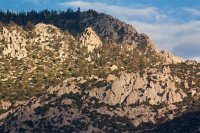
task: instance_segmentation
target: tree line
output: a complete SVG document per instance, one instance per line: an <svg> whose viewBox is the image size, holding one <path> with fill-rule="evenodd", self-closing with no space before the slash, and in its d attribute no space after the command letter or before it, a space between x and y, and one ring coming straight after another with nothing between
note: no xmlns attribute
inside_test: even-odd
<svg viewBox="0 0 200 133"><path fill-rule="evenodd" d="M51 24L56 26L62 29L62 30L66 30L68 28L67 25L71 19L71 21L75 21L79 19L80 12L80 8L79 7L77 11L75 11L70 8L65 11L60 11L52 10L50 11L46 9L41 11L31 10L32 11L22 12L13 12L8 10L6 11L1 10L0 13L0 18L1 24L10 24L8 23L13 22L16 24L22 26L26 26L29 22L29 24L31 23L35 25L35 24L42 23Z"/></svg>

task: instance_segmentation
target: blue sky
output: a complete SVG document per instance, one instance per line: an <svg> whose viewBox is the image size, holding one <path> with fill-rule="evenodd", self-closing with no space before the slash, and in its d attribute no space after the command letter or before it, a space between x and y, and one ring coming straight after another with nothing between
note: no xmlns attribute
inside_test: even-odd
<svg viewBox="0 0 200 133"><path fill-rule="evenodd" d="M171 52L175 55L183 57L185 59L194 59L200 61L200 0L108 0L83 0L85 1L77 0L1 0L0 5L0 9L5 10L19 11L40 10L46 9L65 10L68 8L77 9L79 6L83 12L85 10L91 9L111 15L125 22L130 24L140 33L146 33L156 44L157 48Z"/></svg>

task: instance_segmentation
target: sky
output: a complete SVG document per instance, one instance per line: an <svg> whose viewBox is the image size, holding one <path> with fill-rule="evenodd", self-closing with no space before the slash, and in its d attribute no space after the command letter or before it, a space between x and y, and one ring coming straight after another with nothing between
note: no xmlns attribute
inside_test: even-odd
<svg viewBox="0 0 200 133"><path fill-rule="evenodd" d="M0 5L0 10L10 10L15 12L24 11L28 11L33 9L39 11L44 9L65 10L69 8L76 10L80 7L81 11L85 11L91 9L95 10L99 12L108 14L125 22L132 25L139 33L143 33L147 34L160 50L164 50L172 53L185 59L192 59L196 60L200 63L200 0L83 0L33 0L1 0Z"/></svg>

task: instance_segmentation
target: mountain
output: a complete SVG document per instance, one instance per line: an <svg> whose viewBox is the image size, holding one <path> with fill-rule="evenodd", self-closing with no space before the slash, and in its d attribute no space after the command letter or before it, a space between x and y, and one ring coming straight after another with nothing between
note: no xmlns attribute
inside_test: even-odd
<svg viewBox="0 0 200 133"><path fill-rule="evenodd" d="M134 28L130 25L117 19L103 13L99 13L93 10L85 11L86 12L81 12L78 10L75 12L69 9L65 12L61 12L59 13L56 11L51 11L45 10L40 12L32 11L25 13L19 13L17 14L9 12L10 11L4 12L0 12L0 17L2 18L2 22L8 23L10 22L14 22L19 25L25 26L26 29L31 29L33 26L33 24L43 23L43 22L47 24L52 24L56 26L64 31L66 30L70 32L73 36L76 36L82 33L86 28L91 27L98 35L104 42L109 43L128 45L130 45L135 48L138 49L147 56L151 56L153 52L157 56L167 59L167 63L179 63L183 61L183 59L179 57L174 56L170 53L164 51L160 51L156 48L155 44L151 41L147 35L143 33L141 34L138 33L135 28Z"/></svg>
<svg viewBox="0 0 200 133"><path fill-rule="evenodd" d="M0 132L160 132L175 132L182 131L179 121L191 128L184 131L194 132L198 132L200 127L198 120L199 107L200 103L199 99L200 93L199 87L200 81L200 64L195 61L186 61L167 52L158 50L155 45L148 36L143 33L139 34L132 26L125 23L108 15L91 10L84 12L76 11L58 12L45 10L39 13L33 11L31 12L17 14L8 12L0 13L0 16L4 15L0 24L0 86L0 98L1 102L0 111ZM193 126L185 120L189 119L197 122Z"/></svg>

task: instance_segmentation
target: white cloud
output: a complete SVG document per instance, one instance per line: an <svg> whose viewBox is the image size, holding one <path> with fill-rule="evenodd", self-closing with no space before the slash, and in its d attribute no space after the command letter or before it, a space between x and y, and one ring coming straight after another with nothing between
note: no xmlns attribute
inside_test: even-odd
<svg viewBox="0 0 200 133"><path fill-rule="evenodd" d="M200 10L197 9L184 7L184 8L181 9L195 16L200 16Z"/></svg>
<svg viewBox="0 0 200 133"><path fill-rule="evenodd" d="M136 21L133 21L128 23L131 23L139 32L143 32L150 36L150 37L156 44L159 49L165 50L171 52L176 55L183 57L186 59L189 59L195 57L195 58L200 57L200 21L194 21L186 23L180 24L169 23L159 24L160 23L153 24L140 22Z"/></svg>
<svg viewBox="0 0 200 133"><path fill-rule="evenodd" d="M75 8L79 7L83 10L93 9L99 12L103 12L118 18L125 22L130 24L140 33L144 33L148 35L156 44L159 49L164 50L171 52L176 55L184 57L186 59L195 59L200 60L200 21L196 20L191 20L188 22L184 20L191 15L186 16L185 13L186 12L192 13L194 15L200 15L200 11L195 9L185 7L180 9L158 9L152 6L133 6L125 7L110 5L103 3L97 2L93 2L73 1L71 2L59 3L60 7L68 8L70 7ZM184 13L184 17L182 16Z"/></svg>

